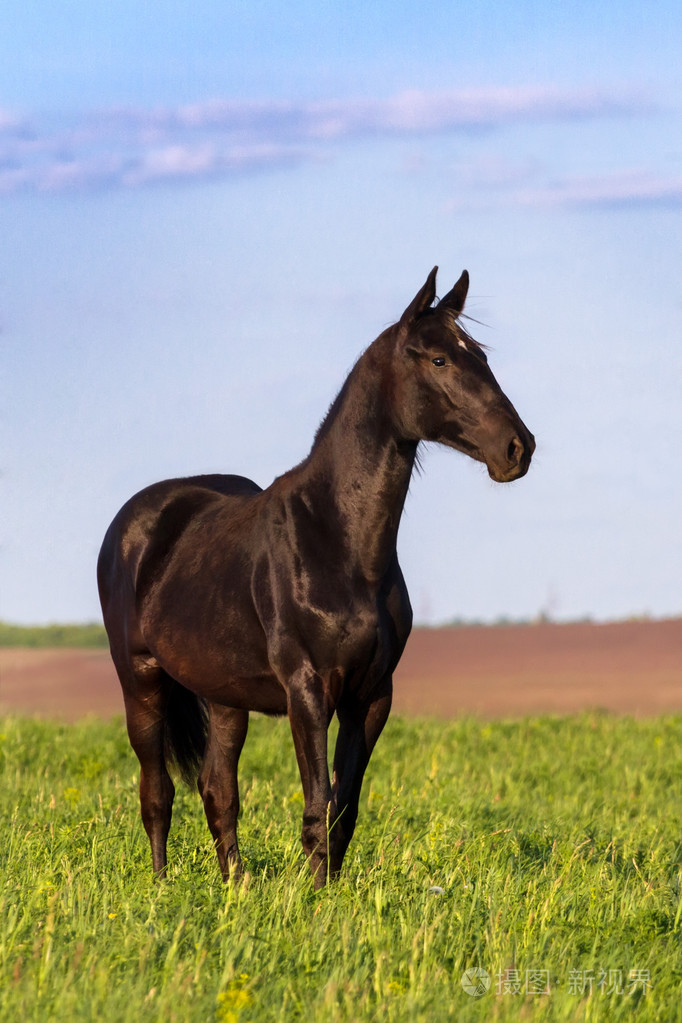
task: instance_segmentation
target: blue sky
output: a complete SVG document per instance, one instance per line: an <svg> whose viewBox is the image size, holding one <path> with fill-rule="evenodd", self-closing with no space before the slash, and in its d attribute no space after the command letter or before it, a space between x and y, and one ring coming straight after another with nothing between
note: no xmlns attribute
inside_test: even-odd
<svg viewBox="0 0 682 1023"><path fill-rule="evenodd" d="M652 9L632 4L366 3L43 3L5 1L0 12L0 453L0 618L25 622L97 618L94 564L103 533L116 510L134 491L158 478L207 471L239 472L265 485L307 454L315 429L358 354L406 305L436 263L442 295L466 266L472 279L468 308L499 380L539 442L530 475L510 486L494 485L479 466L451 451L428 448L408 499L398 547L418 620L528 618L543 612L559 618L682 614L681 340L682 312L682 9L668 0Z"/></svg>

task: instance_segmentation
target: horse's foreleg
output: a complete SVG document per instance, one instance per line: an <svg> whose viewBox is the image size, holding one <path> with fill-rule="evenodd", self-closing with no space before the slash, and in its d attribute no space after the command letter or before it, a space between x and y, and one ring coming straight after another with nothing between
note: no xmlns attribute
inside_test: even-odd
<svg viewBox="0 0 682 1023"><path fill-rule="evenodd" d="M346 852L353 835L357 819L360 795L365 771L376 743L389 715L392 696L392 679L389 675L382 683L369 702L358 703L352 697L343 701L337 709L339 727L333 765L333 796L338 815L334 831L330 841L330 874L336 876L340 870Z"/></svg>
<svg viewBox="0 0 682 1023"><path fill-rule="evenodd" d="M302 845L310 864L316 890L326 884L328 870L327 833L336 820L336 808L333 801L327 761L327 733L333 710L328 704L321 680L316 676L312 676L301 685L290 690L288 698L289 707L288 712L304 795L304 808L302 832Z"/></svg>
<svg viewBox="0 0 682 1023"><path fill-rule="evenodd" d="M239 811L238 775L238 761L246 737L248 725L248 712L210 704L209 711L209 726L206 751L198 779L198 787L203 800L206 817L214 842L223 879L227 880L231 874L240 876L242 867L237 838L237 819Z"/></svg>

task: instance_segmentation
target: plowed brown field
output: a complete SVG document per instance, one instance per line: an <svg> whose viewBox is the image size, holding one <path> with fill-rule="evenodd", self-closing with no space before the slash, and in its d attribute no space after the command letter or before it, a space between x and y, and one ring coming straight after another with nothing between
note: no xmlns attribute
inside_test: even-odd
<svg viewBox="0 0 682 1023"><path fill-rule="evenodd" d="M471 713L487 717L516 716L540 713L567 713L596 708L639 715L682 711L682 618L662 621L638 621L608 624L548 624L492 627L478 626L414 630L395 676L394 713L434 714L446 717ZM73 720L89 714L106 717L123 712L120 688L107 651L64 649L39 650L1 649L0 654L0 714L19 712Z"/></svg>

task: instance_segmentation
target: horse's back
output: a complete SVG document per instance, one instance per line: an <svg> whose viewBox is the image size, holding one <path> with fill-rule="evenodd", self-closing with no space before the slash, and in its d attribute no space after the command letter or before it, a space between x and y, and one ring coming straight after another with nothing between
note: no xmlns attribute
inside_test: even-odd
<svg viewBox="0 0 682 1023"><path fill-rule="evenodd" d="M115 591L127 583L131 594L136 590L140 565L151 558L155 560L173 547L183 533L205 509L227 497L247 499L261 493L261 487L243 476L212 474L165 480L153 484L138 492L125 503L115 517L105 535L98 559L98 581L100 597L105 615Z"/></svg>
<svg viewBox="0 0 682 1023"><path fill-rule="evenodd" d="M165 483L185 484L193 488L206 489L227 496L250 496L262 492L262 488L250 479L238 475L212 474L207 474L167 481ZM155 486L161 486L164 484L156 484Z"/></svg>

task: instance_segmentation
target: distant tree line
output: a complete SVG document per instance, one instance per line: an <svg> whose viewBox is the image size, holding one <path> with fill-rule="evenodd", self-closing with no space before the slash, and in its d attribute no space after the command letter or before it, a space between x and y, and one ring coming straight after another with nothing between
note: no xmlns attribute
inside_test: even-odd
<svg viewBox="0 0 682 1023"><path fill-rule="evenodd" d="M0 647L22 647L37 648L60 647L93 648L106 648L108 644L106 633L102 624L96 623L74 624L53 624L38 626L28 626L12 624L0 621Z"/></svg>
<svg viewBox="0 0 682 1023"><path fill-rule="evenodd" d="M15 647L43 648L56 647L91 648L107 648L108 640L104 627L101 623L67 624L53 624L38 626L28 626L12 624L0 621L0 648ZM531 619L516 619L502 616L492 621L458 618L435 625L416 623L416 627L425 628L460 628L474 627L521 626L551 624L553 620L543 613ZM652 620L647 613L632 616L626 621L647 621ZM593 619L586 617L574 619L572 623L590 623Z"/></svg>

